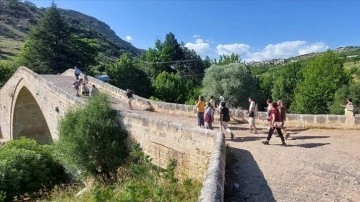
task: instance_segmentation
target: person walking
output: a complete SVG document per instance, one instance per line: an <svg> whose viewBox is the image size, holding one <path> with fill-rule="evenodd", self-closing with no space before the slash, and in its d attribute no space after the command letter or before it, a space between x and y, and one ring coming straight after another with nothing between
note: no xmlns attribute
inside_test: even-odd
<svg viewBox="0 0 360 202"><path fill-rule="evenodd" d="M204 127L204 119L205 105L205 101L203 96L199 96L198 100L195 106L196 110L197 110L197 114L198 126L200 127Z"/></svg>
<svg viewBox="0 0 360 202"><path fill-rule="evenodd" d="M255 102L253 98L249 97L248 100L250 103L249 109L248 112L248 120L250 127L250 133L258 134L257 129L255 125L255 120L257 111L256 109L257 107Z"/></svg>
<svg viewBox="0 0 360 202"><path fill-rule="evenodd" d="M81 77L80 79L73 82L73 86L76 91L76 96L80 96L79 93L80 87L82 84L83 80Z"/></svg>
<svg viewBox="0 0 360 202"><path fill-rule="evenodd" d="M216 105L215 107L215 101L212 95L211 95L208 101L209 103L210 101L210 105L211 104L213 109L215 109Z"/></svg>
<svg viewBox="0 0 360 202"><path fill-rule="evenodd" d="M272 104L272 108L270 112L270 119L269 123L270 127L268 133L267 139L264 141L262 141L263 144L268 145L269 145L269 142L274 131L276 129L282 142L281 146L286 146L285 140L281 131L281 115L277 107L277 103L273 102Z"/></svg>
<svg viewBox="0 0 360 202"><path fill-rule="evenodd" d="M209 102L207 102L206 105L204 121L205 121L205 128L208 129L213 130L213 128L212 124L214 120L214 109L211 103Z"/></svg>
<svg viewBox="0 0 360 202"><path fill-rule="evenodd" d="M81 73L81 71L76 65L74 68L75 79L78 80L79 80L79 77Z"/></svg>
<svg viewBox="0 0 360 202"><path fill-rule="evenodd" d="M220 102L218 108L219 112L220 112L222 107L222 103L225 103L226 104L225 98L222 96L220 96Z"/></svg>
<svg viewBox="0 0 360 202"><path fill-rule="evenodd" d="M132 102L134 98L133 99L133 94L134 92L132 90L128 89L127 88L126 95L128 99L128 107L131 111L132 109L133 111Z"/></svg>
<svg viewBox="0 0 360 202"><path fill-rule="evenodd" d="M229 134L230 134L232 141L234 137L234 135L231 130L228 126L228 122L230 121L230 114L229 110L226 106L226 103L224 102L221 103L220 118L220 127L221 131L223 131L223 127L228 133Z"/></svg>
<svg viewBox="0 0 360 202"><path fill-rule="evenodd" d="M340 103L341 104L339 105L343 107L345 111L345 115L349 115L354 116L354 106L352 102L352 98L348 98L347 100L347 104L345 105L344 105Z"/></svg>
<svg viewBox="0 0 360 202"><path fill-rule="evenodd" d="M282 100L278 100L277 103L279 111L281 115L281 119L282 123L281 126L281 130L283 134L284 136L285 134L285 139L288 139L290 135L289 135L285 129L284 125L286 120L286 109Z"/></svg>

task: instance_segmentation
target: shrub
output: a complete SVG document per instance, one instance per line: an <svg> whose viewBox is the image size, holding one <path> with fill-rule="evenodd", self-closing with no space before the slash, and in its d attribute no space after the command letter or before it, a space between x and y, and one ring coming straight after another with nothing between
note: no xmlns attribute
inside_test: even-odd
<svg viewBox="0 0 360 202"><path fill-rule="evenodd" d="M58 157L63 161L65 166L73 174L82 179L92 176L102 180L109 180L112 174L122 163L127 155L125 141L124 141L127 136L127 132L118 117L117 113L112 109L107 96L103 94L97 94L96 96L90 97L87 103L84 107L70 110L60 122L59 127L60 137L56 145Z"/></svg>
<svg viewBox="0 0 360 202"><path fill-rule="evenodd" d="M44 187L48 187L65 179L65 175L64 168L52 158L49 148L38 144L33 140L22 138L20 139L10 141L0 148L0 199L2 194L5 201L10 201L12 198L21 194L34 192Z"/></svg>

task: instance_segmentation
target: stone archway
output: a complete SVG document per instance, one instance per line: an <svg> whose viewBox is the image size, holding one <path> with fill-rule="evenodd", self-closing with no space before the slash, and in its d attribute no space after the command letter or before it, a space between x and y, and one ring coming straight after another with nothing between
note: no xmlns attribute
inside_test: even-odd
<svg viewBox="0 0 360 202"><path fill-rule="evenodd" d="M50 131L45 118L37 102L34 97L31 93L26 87L22 87L18 94L13 110L12 130L12 135L13 139L17 139L23 136L27 138L33 139L40 143L48 143L52 141L52 139Z"/></svg>

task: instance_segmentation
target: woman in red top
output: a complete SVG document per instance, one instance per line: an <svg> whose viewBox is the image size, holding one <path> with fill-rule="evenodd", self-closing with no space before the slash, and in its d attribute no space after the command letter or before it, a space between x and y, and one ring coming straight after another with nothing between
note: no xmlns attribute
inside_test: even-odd
<svg viewBox="0 0 360 202"><path fill-rule="evenodd" d="M269 145L269 142L274 131L276 129L282 142L281 146L286 146L285 140L281 131L281 124L275 126L274 122L282 122L282 120L280 112L277 107L277 103L275 102L272 103L272 108L270 112L270 120L269 122L270 126L267 139L266 141L262 141L263 144L268 145Z"/></svg>

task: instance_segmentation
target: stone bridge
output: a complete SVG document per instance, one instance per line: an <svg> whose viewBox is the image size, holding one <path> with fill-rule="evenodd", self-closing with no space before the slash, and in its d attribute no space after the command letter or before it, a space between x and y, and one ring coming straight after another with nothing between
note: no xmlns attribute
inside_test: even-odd
<svg viewBox="0 0 360 202"><path fill-rule="evenodd" d="M89 83L97 86L100 91L110 95L114 109L118 111L119 116L124 116L123 121L130 133L129 142L134 141L140 143L145 152L153 158L153 163L162 167L166 166L170 159L175 159L178 163L176 174L180 179L191 178L204 182L199 201L222 201L224 192L225 170L225 136L218 130L206 130L196 127L195 113L193 106L153 101L142 98L135 95L134 106L135 110L127 110L125 91L89 76ZM74 78L73 70L69 70L60 75L39 75L24 67L20 67L0 90L0 140L5 141L23 136L34 139L41 143L56 141L58 137L57 123L65 114L68 109L84 104L86 101L86 97L76 97L72 84ZM337 115L310 115L288 114L287 126L299 129L318 128L345 129L360 129L360 116L348 117ZM244 123L246 111L238 109L230 109L235 120ZM240 136L245 132L239 128L248 126L241 125L237 122L233 122L231 126L239 131L234 133ZM261 124L267 124L264 120L265 113L261 112L257 121Z"/></svg>

